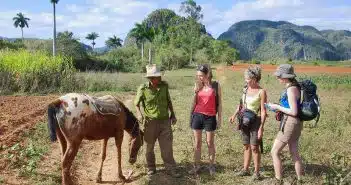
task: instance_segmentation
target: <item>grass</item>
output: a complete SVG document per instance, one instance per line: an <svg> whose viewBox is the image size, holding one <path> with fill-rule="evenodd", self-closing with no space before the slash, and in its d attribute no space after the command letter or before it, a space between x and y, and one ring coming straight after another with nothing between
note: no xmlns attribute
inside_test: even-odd
<svg viewBox="0 0 351 185"><path fill-rule="evenodd" d="M345 143L351 143L349 136L351 131L350 116L351 99L349 101L350 91L350 76L326 75L316 75L311 78L315 80L319 88L318 91L322 100L322 116L317 128L310 128L308 122L304 123L304 128L300 143L300 151L305 164L306 178L307 184L335 184L346 175L346 171L351 171L351 163L338 163L334 160L350 159L349 149ZM155 184L163 182L171 184L249 184L249 178L242 178L234 177L234 171L240 169L242 165L242 146L239 133L234 131L234 127L226 121L233 112L239 100L243 83L243 75L232 71L225 71L216 75L222 86L224 107L224 122L222 128L216 132L217 164L218 172L216 176L211 177L205 172L196 178L183 173L184 177L180 180L170 179L164 179L160 176L153 180L149 181L145 180L145 184ZM176 88L171 89L171 94L175 108L176 114L179 120L177 125L174 128L174 155L183 172L190 170L193 156L193 150L192 146L193 140L192 132L189 126L189 114L191 98L192 98L193 78L183 79L179 76L193 76L194 71L181 71L170 72L173 81L169 83L171 84L177 81ZM269 153L278 129L278 124L274 119L273 113L268 113L270 114L266 123L264 137L264 146L265 152L262 157L262 167L263 173L266 178L263 182L258 182L257 184L265 183L270 185L270 179L274 175L271 157ZM278 101L280 92L283 88L274 78L268 74L264 74L261 83L263 87L267 89L269 97L269 101L274 102ZM295 175L293 164L287 151L283 151L285 172L284 173L288 180L292 180ZM203 161L206 161L207 155L207 146L203 138L202 157ZM159 150L156 146L157 156L157 162L162 163ZM308 76L300 74L303 79ZM332 145L329 143L333 141Z"/></svg>
<svg viewBox="0 0 351 185"><path fill-rule="evenodd" d="M24 50L13 51L9 50L0 50L0 94L4 94L16 92L35 93L37 92L46 93L58 91L65 91L74 90L73 88L74 78L71 78L75 71L73 68L72 59L66 57L58 56L54 58L50 56L46 53L37 51L31 52Z"/></svg>
<svg viewBox="0 0 351 185"><path fill-rule="evenodd" d="M50 145L48 137L47 123L37 123L35 128L30 131L25 132L24 136L24 142L14 144L14 145L9 147L7 152L4 156L9 164L10 169L16 171L18 177L24 178L34 182L34 184L56 184L60 182L60 172L58 169L54 174L50 174L53 172L48 172L44 175L40 173L39 165L45 154L49 151ZM0 184L3 179L0 178Z"/></svg>
<svg viewBox="0 0 351 185"><path fill-rule="evenodd" d="M10 167L15 168L19 168L19 176L29 176L36 172L37 165L41 158L48 150L48 146L45 140L46 126L44 123L38 123L33 131L26 132L24 136L26 139L25 143L17 143L10 147L9 146L9 151L5 156L10 162Z"/></svg>
<svg viewBox="0 0 351 185"><path fill-rule="evenodd" d="M207 184L212 185L223 184L250 184L249 178L242 178L234 177L234 172L242 167L243 154L241 141L239 132L234 131L234 126L229 124L227 120L232 113L239 100L243 83L243 74L225 70L215 75L222 85L223 97L224 122L221 129L217 131L215 140L217 151L217 174L211 178L206 170L197 177L191 176L186 173L191 167L193 155L193 139L192 132L189 126L189 112L195 73L193 69L184 69L175 71L166 72L164 78L170 85L170 91L178 122L173 128L174 140L174 156L181 170L183 177L179 179L174 179L159 173L151 179L144 177L137 181L138 184ZM305 178L306 184L338 184L351 170L351 155L349 147L351 143L350 135L351 131L351 102L350 98L351 79L349 75L315 75L297 74L303 78L312 78L318 86L318 93L321 98L322 107L321 118L316 128L309 128L309 122L304 123L304 127L300 141L300 150L303 160L306 174ZM77 73L79 79L83 79L81 91L93 94L134 94L138 86L146 80L142 74L108 73ZM271 157L269 152L278 129L278 124L274 119L274 115L270 112L265 126L264 139L264 148L265 152L262 156L262 172L265 177L263 181L253 184L270 184L270 180L274 174ZM271 74L264 73L261 84L268 92L268 101L276 103L283 88ZM42 122L29 137L34 137L32 145L35 151L41 155L45 154L48 141L42 141L46 131ZM36 167L32 167L35 171L31 174L34 184L60 184L60 173L57 167L47 176L41 177L35 173ZM284 150L283 154L284 164L284 175L289 182L295 177L294 167L288 151ZM203 138L202 157L205 164L207 157L207 146ZM144 155L140 154L137 164L144 171ZM158 163L162 164L158 144L155 148ZM27 160L26 165L31 166Z"/></svg>

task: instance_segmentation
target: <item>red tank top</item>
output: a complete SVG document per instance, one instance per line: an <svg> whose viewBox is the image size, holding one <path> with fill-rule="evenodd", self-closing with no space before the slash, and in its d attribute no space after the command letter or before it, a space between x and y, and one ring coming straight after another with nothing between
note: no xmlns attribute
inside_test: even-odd
<svg viewBox="0 0 351 185"><path fill-rule="evenodd" d="M210 116L215 116L216 114L215 90L212 88L207 91L201 90L200 90L197 95L197 100L194 112L199 113Z"/></svg>

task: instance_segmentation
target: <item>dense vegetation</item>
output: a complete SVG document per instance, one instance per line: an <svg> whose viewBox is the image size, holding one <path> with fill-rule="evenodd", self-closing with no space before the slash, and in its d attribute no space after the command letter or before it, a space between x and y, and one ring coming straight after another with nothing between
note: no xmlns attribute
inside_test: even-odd
<svg viewBox="0 0 351 185"><path fill-rule="evenodd" d="M347 31L336 31L332 30L320 31L311 26L298 26L288 22L283 21L273 22L275 21L258 20L253 21L242 21L234 24L225 32L219 36L218 40L228 40L231 42L231 46L239 50L241 58L247 60L253 59L264 60L279 59L310 60L347 60L351 58L351 32Z"/></svg>
<svg viewBox="0 0 351 185"><path fill-rule="evenodd" d="M216 40L206 32L206 27L199 22L203 17L201 10L201 6L197 5L195 1L187 0L182 3L181 11L185 13L186 17L179 16L174 11L167 9L158 9L151 13L140 23L136 23L134 28L130 31L122 47L122 40L115 36L109 38L106 42L106 47L102 49L102 53L98 53L94 50L95 40L99 37L98 33L93 32L87 35L85 39L91 40L92 47L80 43L79 39L74 37L73 33L69 31L61 32L57 34L56 43L56 55L72 58L75 68L82 71L89 70L102 70L128 72L139 72L144 70L144 66L150 61L158 64L164 69L176 69L197 63L225 63L230 64L239 58L239 53L235 49L230 47L228 42ZM4 48L15 49L25 48L31 51L43 51L49 55L53 54L51 40L31 39L26 39L21 43L10 42L0 39L0 49ZM149 48L151 51L149 55Z"/></svg>
<svg viewBox="0 0 351 185"><path fill-rule="evenodd" d="M131 46L143 48L145 44L144 52L151 48L152 50L152 57L154 62L160 65L165 69L174 69L181 68L190 64L197 63L225 63L230 64L239 58L239 53L234 49L229 47L228 42L215 40L213 37L206 32L206 27L198 22L202 18L201 9L198 5L185 2L181 8L188 16L184 17L178 15L171 10L165 9L160 9L153 12L140 24L136 24L137 30L133 29L128 35L125 41L125 47L131 47ZM140 36L138 29L142 30L146 30L146 34ZM141 63L145 64L145 59ZM196 7L198 11L196 13Z"/></svg>
<svg viewBox="0 0 351 185"><path fill-rule="evenodd" d="M31 52L25 50L11 51L12 50L6 51L0 51L0 94L16 92L27 92L31 93L38 92L44 93L56 91L69 91L74 90L75 77L74 76L75 69L73 67L71 59L63 56L54 58L39 51Z"/></svg>

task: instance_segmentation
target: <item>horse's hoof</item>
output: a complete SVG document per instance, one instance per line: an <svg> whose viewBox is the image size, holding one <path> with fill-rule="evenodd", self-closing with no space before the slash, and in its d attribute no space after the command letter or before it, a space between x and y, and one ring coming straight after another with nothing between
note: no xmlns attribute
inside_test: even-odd
<svg viewBox="0 0 351 185"><path fill-rule="evenodd" d="M119 180L123 182L126 182L126 179L124 175L119 175Z"/></svg>
<svg viewBox="0 0 351 185"><path fill-rule="evenodd" d="M128 180L130 180L132 176L132 174L135 172L132 170L130 170L127 175L126 178Z"/></svg>
<svg viewBox="0 0 351 185"><path fill-rule="evenodd" d="M73 181L69 179L70 180L63 180L62 185L73 185Z"/></svg>
<svg viewBox="0 0 351 185"><path fill-rule="evenodd" d="M96 179L96 183L101 183L102 181L102 177L100 176L99 175Z"/></svg>

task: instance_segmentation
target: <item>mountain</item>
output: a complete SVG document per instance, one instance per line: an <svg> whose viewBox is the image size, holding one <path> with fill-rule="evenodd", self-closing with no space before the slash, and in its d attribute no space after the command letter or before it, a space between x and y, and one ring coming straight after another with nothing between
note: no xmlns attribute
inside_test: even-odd
<svg viewBox="0 0 351 185"><path fill-rule="evenodd" d="M97 53L102 54L107 52L111 50L111 49L106 46L104 46L102 47L94 48L94 51Z"/></svg>
<svg viewBox="0 0 351 185"><path fill-rule="evenodd" d="M316 59L325 60L346 60L351 58L351 32L347 31L333 30L327 30L321 31L311 26L300 26L284 21L252 20L248 21L242 21L234 24L225 32L218 37L218 40L229 40L232 46L240 51L240 57L245 60L255 59L264 60L268 60L274 58L288 58L301 60L302 59L312 60Z"/></svg>

